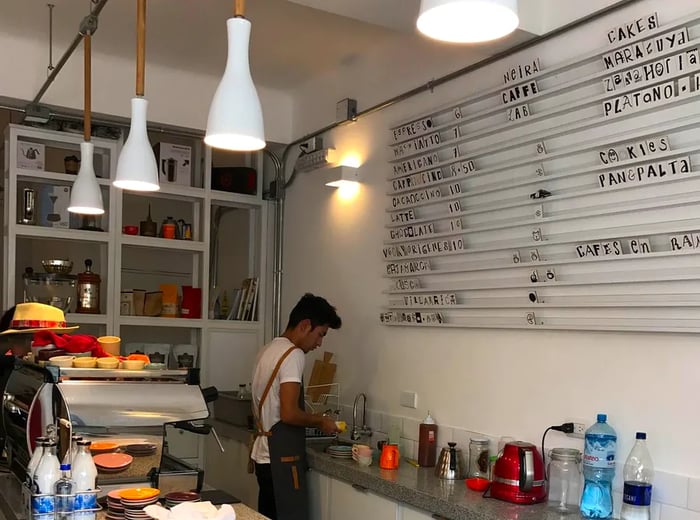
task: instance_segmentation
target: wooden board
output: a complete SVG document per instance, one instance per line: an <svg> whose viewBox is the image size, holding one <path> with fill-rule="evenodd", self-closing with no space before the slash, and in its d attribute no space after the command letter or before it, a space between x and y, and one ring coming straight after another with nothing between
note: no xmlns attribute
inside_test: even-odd
<svg viewBox="0 0 700 520"><path fill-rule="evenodd" d="M333 383L337 365L330 362L334 353L325 352L323 360L316 360L313 366L311 375L307 389L307 396L314 402L319 402L321 395L330 392L330 384Z"/></svg>

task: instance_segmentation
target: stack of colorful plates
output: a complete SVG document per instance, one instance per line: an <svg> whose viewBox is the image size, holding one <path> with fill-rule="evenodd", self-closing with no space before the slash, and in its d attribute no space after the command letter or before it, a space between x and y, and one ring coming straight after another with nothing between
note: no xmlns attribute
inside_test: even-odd
<svg viewBox="0 0 700 520"><path fill-rule="evenodd" d="M155 444L145 443L139 444L129 444L124 447L125 451L130 455L135 456L146 456L154 454L158 448Z"/></svg>
<svg viewBox="0 0 700 520"><path fill-rule="evenodd" d="M165 505L167 508L171 508L181 503L186 502L199 502L201 498L199 493L193 492L172 492L165 495Z"/></svg>
<svg viewBox="0 0 700 520"><path fill-rule="evenodd" d="M339 445L337 446L332 445L327 448L327 453L329 453L331 457L341 459L352 459L352 447L350 446Z"/></svg>
<svg viewBox="0 0 700 520"><path fill-rule="evenodd" d="M133 460L133 456L123 453L102 453L104 454L95 455L93 458L94 463L99 471L105 473L117 473L123 471L129 467Z"/></svg>
<svg viewBox="0 0 700 520"><path fill-rule="evenodd" d="M161 490L153 488L129 488L120 491L121 503L124 508L124 518L127 520L149 520L150 518L143 510L144 507L157 503L160 491Z"/></svg>
<svg viewBox="0 0 700 520"><path fill-rule="evenodd" d="M106 518L108 520L124 520L124 507L121 502L120 494L124 489L110 491L107 495L107 506L108 508Z"/></svg>

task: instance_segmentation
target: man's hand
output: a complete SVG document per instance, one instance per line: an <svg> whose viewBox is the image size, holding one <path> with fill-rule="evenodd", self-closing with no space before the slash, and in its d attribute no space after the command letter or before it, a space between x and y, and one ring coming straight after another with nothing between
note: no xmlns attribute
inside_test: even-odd
<svg viewBox="0 0 700 520"><path fill-rule="evenodd" d="M322 421L319 428L323 433L328 434L332 434L339 433L339 429L336 424L335 420L329 416L322 416Z"/></svg>

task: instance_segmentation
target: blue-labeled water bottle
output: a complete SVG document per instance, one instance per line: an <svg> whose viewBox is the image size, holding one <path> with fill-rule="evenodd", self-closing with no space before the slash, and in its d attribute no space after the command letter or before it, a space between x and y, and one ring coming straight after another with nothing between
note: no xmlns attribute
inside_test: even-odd
<svg viewBox="0 0 700 520"><path fill-rule="evenodd" d="M649 520L652 489L652 483L654 472L652 460L646 445L646 432L636 432L636 441L625 463L623 472L624 482L623 502L620 516L620 520Z"/></svg>
<svg viewBox="0 0 700 520"><path fill-rule="evenodd" d="M611 518L613 513L612 490L612 483L615 471L615 456L617 436L615 430L606 423L607 415L598 413L596 423L586 430L583 463L584 486L581 498L580 509L582 516L588 518L602 519Z"/></svg>

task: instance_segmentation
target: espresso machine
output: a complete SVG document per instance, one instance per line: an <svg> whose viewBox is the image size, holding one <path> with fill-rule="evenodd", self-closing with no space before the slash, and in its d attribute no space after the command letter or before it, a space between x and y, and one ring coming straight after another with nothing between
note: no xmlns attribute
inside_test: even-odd
<svg viewBox="0 0 700 520"><path fill-rule="evenodd" d="M25 480L27 466L34 448L34 439L53 429L59 445L58 456L62 460L70 445L71 435L79 435L92 442L92 454L98 469L98 482L102 495L115 488L132 487L158 487L163 494L171 491L202 490L204 472L187 464L168 453L165 427L169 425L196 433L209 434L212 428L199 422L209 416L207 402L215 400L218 394L215 388L200 389L198 369L150 371L41 367L15 360L5 383L2 414L2 422L7 464L18 485ZM98 462L100 453L127 454L128 464L99 466ZM0 484L0 495L7 495L7 490Z"/></svg>

